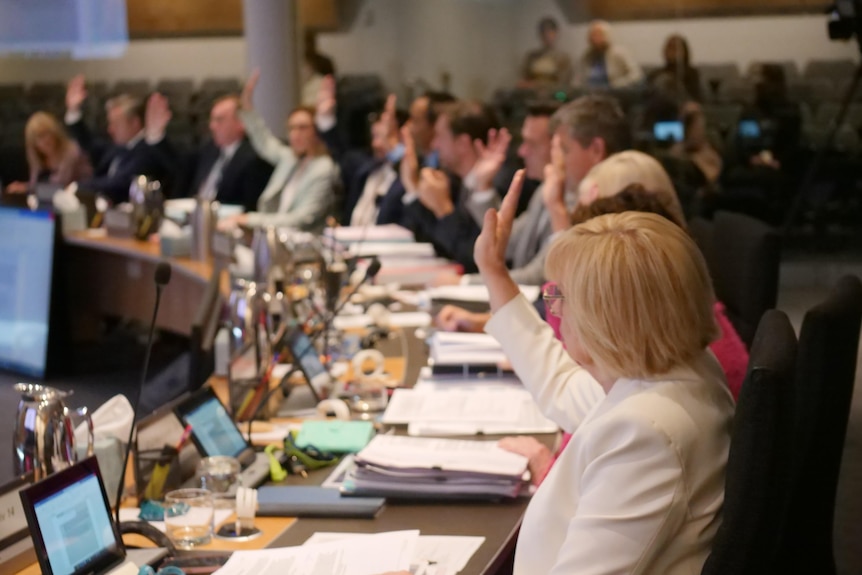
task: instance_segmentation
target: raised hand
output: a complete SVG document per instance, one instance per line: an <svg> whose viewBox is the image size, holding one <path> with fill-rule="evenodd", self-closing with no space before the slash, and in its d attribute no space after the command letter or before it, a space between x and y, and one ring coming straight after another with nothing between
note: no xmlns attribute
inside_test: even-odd
<svg viewBox="0 0 862 575"><path fill-rule="evenodd" d="M332 116L335 114L337 105L335 80L332 75L327 75L321 81L317 96L316 107L316 114L319 116ZM254 88L252 85L252 92Z"/></svg>
<svg viewBox="0 0 862 575"><path fill-rule="evenodd" d="M568 228L570 224L569 215L565 200L565 161L559 135L555 135L552 140L551 151L551 162L545 166L542 187L542 196L543 202L550 216L553 232L561 232Z"/></svg>
<svg viewBox="0 0 862 575"><path fill-rule="evenodd" d="M395 147L399 142L399 130L396 110L397 98L395 94L389 94L386 100L385 106L380 118L380 121L385 128L387 144L390 149Z"/></svg>
<svg viewBox="0 0 862 575"><path fill-rule="evenodd" d="M442 218L454 212L454 205L451 198L451 191L449 177L442 171L429 168L422 168L420 175L418 189L418 195L420 202L438 218Z"/></svg>
<svg viewBox="0 0 862 575"><path fill-rule="evenodd" d="M408 122L401 130L402 139L405 146L405 153L399 168L399 175L407 193L413 194L418 196L419 180L419 171L418 158L416 152L415 142Z"/></svg>
<svg viewBox="0 0 862 575"><path fill-rule="evenodd" d="M168 100L165 96L159 93L153 93L147 100L145 115L145 134L148 141L159 140L163 137L167 126L171 119L172 115Z"/></svg>
<svg viewBox="0 0 862 575"><path fill-rule="evenodd" d="M74 112L80 111L82 105L87 97L86 82L85 78L83 74L78 74L71 79L68 84L65 98L67 111Z"/></svg>
<svg viewBox="0 0 862 575"><path fill-rule="evenodd" d="M462 332L481 333L489 318L488 314L474 313L452 305L446 305L440 310L435 319L435 325L442 330L452 332Z"/></svg>
<svg viewBox="0 0 862 575"><path fill-rule="evenodd" d="M481 232L474 245L474 261L488 284L488 276L503 274L508 275L505 259L506 251L524 180L524 170L522 169L516 172L509 189L502 202L499 212L492 208L486 212Z"/></svg>
<svg viewBox="0 0 862 575"><path fill-rule="evenodd" d="M477 162L473 169L476 176L479 190L486 190L491 188L495 177L505 162L508 148L512 138L510 133L505 127L498 131L494 129L489 130L487 146L478 138L474 143L474 148L478 157Z"/></svg>
<svg viewBox="0 0 862 575"><path fill-rule="evenodd" d="M241 105L244 110L253 110L254 108L253 100L254 92L260 76L260 69L255 68L247 80L243 88L241 95Z"/></svg>

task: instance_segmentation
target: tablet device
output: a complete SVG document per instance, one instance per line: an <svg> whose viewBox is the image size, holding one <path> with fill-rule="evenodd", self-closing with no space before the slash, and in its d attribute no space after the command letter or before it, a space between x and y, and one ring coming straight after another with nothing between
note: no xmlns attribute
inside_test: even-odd
<svg viewBox="0 0 862 575"><path fill-rule="evenodd" d="M43 575L106 575L116 573L137 573L137 567L129 560L118 528L113 520L96 458L90 458L63 470L20 492L21 501L33 541L35 552ZM165 549L154 549L144 561L151 564L166 555Z"/></svg>
<svg viewBox="0 0 862 575"><path fill-rule="evenodd" d="M228 456L237 458L243 467L249 466L255 457L255 453L243 436L226 409L210 387L204 387L176 407L175 412L182 424L191 426L191 438L203 457L216 456Z"/></svg>
<svg viewBox="0 0 862 575"><path fill-rule="evenodd" d="M741 138L755 140L760 138L762 133L760 123L756 120L741 120L738 125L738 133Z"/></svg>

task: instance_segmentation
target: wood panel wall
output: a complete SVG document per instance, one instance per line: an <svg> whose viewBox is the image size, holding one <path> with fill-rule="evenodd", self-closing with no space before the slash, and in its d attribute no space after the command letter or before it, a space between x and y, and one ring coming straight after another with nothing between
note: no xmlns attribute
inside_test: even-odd
<svg viewBox="0 0 862 575"><path fill-rule="evenodd" d="M822 12L829 3L828 0L587 0L585 10L589 17L610 20L665 18L703 16L728 16L754 14L811 13ZM584 0L559 0L563 3L580 3ZM580 12L584 12L583 7Z"/></svg>

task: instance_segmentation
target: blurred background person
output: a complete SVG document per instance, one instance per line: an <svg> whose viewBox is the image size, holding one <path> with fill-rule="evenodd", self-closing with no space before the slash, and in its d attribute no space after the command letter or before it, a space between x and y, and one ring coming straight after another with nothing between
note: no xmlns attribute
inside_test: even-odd
<svg viewBox="0 0 862 575"><path fill-rule="evenodd" d="M689 45L685 37L676 34L670 36L666 41L663 49L664 65L660 68L651 72L647 79L647 83L658 95L680 104L692 100L698 102L702 102L702 90L700 76L698 70L692 66Z"/></svg>
<svg viewBox="0 0 862 575"><path fill-rule="evenodd" d="M273 167L258 156L246 136L243 124L239 116L240 98L236 95L227 95L215 101L210 112L209 123L210 140L203 144L194 157L192 177L184 191L189 196L196 196L209 200L216 200L224 204L242 205L247 211L255 210L258 200L271 175Z"/></svg>
<svg viewBox="0 0 862 575"><path fill-rule="evenodd" d="M59 120L51 114L44 112L36 112L29 118L25 127L25 147L30 176L28 182L11 182L5 190L11 193L26 193L38 183L49 183L65 187L73 182L85 180L92 176L92 167L88 157L75 142L71 140Z"/></svg>
<svg viewBox="0 0 862 575"><path fill-rule="evenodd" d="M538 23L538 33L542 46L526 55L522 68L522 76L518 86L523 88L544 89L568 88L571 84L573 73L571 59L567 54L557 49L557 42L559 29L557 21L550 17L545 17Z"/></svg>
<svg viewBox="0 0 862 575"><path fill-rule="evenodd" d="M266 187L258 200L256 211L221 220L218 226L222 229L229 229L238 225L252 227L269 226L289 227L306 231L316 231L323 228L327 216L333 212L338 184L338 169L318 135L314 124L315 110L301 107L291 112L287 119L288 144L282 142L267 128L262 117L254 110L253 97L260 73L256 70L246 83L241 98L241 118L252 146L260 156L275 167Z"/></svg>
<svg viewBox="0 0 862 575"><path fill-rule="evenodd" d="M436 121L441 107L456 101L454 96L446 92L429 91L413 101L409 109L409 127L415 147L415 152L420 165L424 167L439 168L440 166L438 153L433 149L432 145Z"/></svg>
<svg viewBox="0 0 862 575"><path fill-rule="evenodd" d="M588 32L588 48L581 59L578 74L578 84L586 87L602 89L634 87L643 81L643 72L639 65L623 47L612 43L610 26L607 22L599 20L591 22Z"/></svg>
<svg viewBox="0 0 862 575"><path fill-rule="evenodd" d="M146 175L161 180L163 192L169 193L171 184L178 172L178 157L164 133L172 116L167 99L158 93L151 94L145 104L140 100L124 93L108 100L105 106L107 118L107 129L110 141L94 138L89 128L82 120L82 106L88 95L84 75L77 75L67 85L65 122L69 131L80 146L89 154L95 168L92 178L85 179L79 182L82 188L102 193L116 204L127 201L131 182L137 175Z"/></svg>

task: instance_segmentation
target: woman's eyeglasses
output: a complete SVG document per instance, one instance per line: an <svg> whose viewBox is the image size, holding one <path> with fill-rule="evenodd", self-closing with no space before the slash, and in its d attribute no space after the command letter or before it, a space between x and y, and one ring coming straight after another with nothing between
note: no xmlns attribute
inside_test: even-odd
<svg viewBox="0 0 862 575"><path fill-rule="evenodd" d="M549 283L542 289L542 297L546 308L546 312L551 315L557 317L561 317L562 311L562 302L564 301L564 297L560 291L556 283Z"/></svg>

